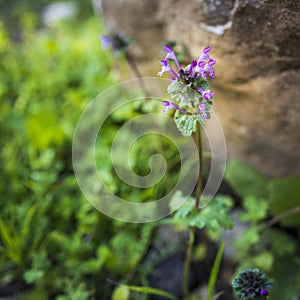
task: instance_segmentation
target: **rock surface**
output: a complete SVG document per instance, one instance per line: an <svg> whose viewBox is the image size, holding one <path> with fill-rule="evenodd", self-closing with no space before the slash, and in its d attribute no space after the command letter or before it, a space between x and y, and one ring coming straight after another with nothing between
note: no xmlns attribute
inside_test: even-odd
<svg viewBox="0 0 300 300"><path fill-rule="evenodd" d="M215 109L221 122L226 138L229 157L243 160L266 174L274 177L292 175L300 175L300 100L299 70L300 62L300 14L300 2L293 0L272 1L268 0L150 0L102 0L104 18L109 31L121 31L132 38L134 42L130 50L137 59L145 76L152 76L160 69L157 60L161 55L162 42L169 40L176 40L189 49L190 55L196 58L202 49L208 45L212 47L211 55L217 59L216 76L212 83L215 94Z"/></svg>

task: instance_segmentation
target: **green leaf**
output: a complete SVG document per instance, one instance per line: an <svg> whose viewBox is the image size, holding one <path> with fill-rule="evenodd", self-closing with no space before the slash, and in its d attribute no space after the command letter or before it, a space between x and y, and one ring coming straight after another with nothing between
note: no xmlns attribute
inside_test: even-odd
<svg viewBox="0 0 300 300"><path fill-rule="evenodd" d="M172 99L177 100L175 101L179 101L182 99L182 95L186 93L187 86L177 80L170 83L167 89L167 91Z"/></svg>
<svg viewBox="0 0 300 300"><path fill-rule="evenodd" d="M254 197L263 198L268 196L268 187L269 181L262 175L258 172L252 168L239 161L233 160L228 163L226 167L225 178L227 182L231 187L234 191L237 194L241 197L254 196Z"/></svg>
<svg viewBox="0 0 300 300"><path fill-rule="evenodd" d="M222 241L217 254L212 268L210 274L208 284L207 300L212 300L213 292L214 288L218 275L221 263L223 253L225 244L223 239Z"/></svg>
<svg viewBox="0 0 300 300"><path fill-rule="evenodd" d="M276 216L289 210L297 206L299 206L300 202L300 178L290 177L291 178L278 179L271 181L269 192L270 192L271 208L272 213ZM300 225L300 212L294 214L283 219L280 223L285 226L296 226Z"/></svg>
<svg viewBox="0 0 300 300"><path fill-rule="evenodd" d="M200 116L196 115L189 115L181 113L179 110L176 110L174 117L174 120L176 124L179 131L181 132L183 136L191 136L194 131L195 133L196 129L196 122L199 122L202 126L204 123Z"/></svg>
<svg viewBox="0 0 300 300"><path fill-rule="evenodd" d="M200 216L201 214L204 219L206 224L207 229L217 230L221 228L226 229L231 229L233 228L233 224L234 222L232 217L231 210L230 210L233 204L233 202L231 198L227 196L219 195L218 195L206 206L200 211Z"/></svg>
<svg viewBox="0 0 300 300"><path fill-rule="evenodd" d="M190 197L191 198L188 198L180 208L178 208L174 215L174 218L183 218L189 215L195 207L194 202L195 201L194 198ZM182 199L180 198L184 197L181 192L176 192L171 200L170 206L171 205L177 203L180 199L182 202Z"/></svg>
<svg viewBox="0 0 300 300"><path fill-rule="evenodd" d="M201 78L197 85L199 87L200 87L205 91L210 90L210 86L207 79Z"/></svg>
<svg viewBox="0 0 300 300"><path fill-rule="evenodd" d="M189 86L187 86L186 89L186 91L184 95L182 95L181 100L180 98L179 104L183 106L187 106L187 104L190 106L189 102L199 103L199 97L200 95L198 91L196 91ZM188 100L188 103L187 102Z"/></svg>
<svg viewBox="0 0 300 300"><path fill-rule="evenodd" d="M234 241L234 246L238 248L243 251L247 251L251 245L253 245L259 242L260 238L259 228L255 226L253 227L247 228L243 233L241 237L238 239Z"/></svg>
<svg viewBox="0 0 300 300"><path fill-rule="evenodd" d="M131 291L148 294L156 295L164 297L168 299L175 300L179 300L175 296L170 293L163 290L158 289L149 287L137 286L123 285L123 284L119 286ZM113 300L119 300L124 299L122 298L113 298ZM125 299L129 299L130 298L123 298Z"/></svg>
<svg viewBox="0 0 300 300"><path fill-rule="evenodd" d="M269 204L265 199L257 198L253 196L249 196L244 199L243 200L243 205L246 211L241 213L240 216L241 221L245 221L245 222L249 221L254 222L260 221L266 217L269 206Z"/></svg>
<svg viewBox="0 0 300 300"><path fill-rule="evenodd" d="M197 91L197 87L200 87L205 91L211 90L208 81L205 79L201 78L199 82L199 80L195 80L195 82L187 84L185 84L181 82L176 80L171 82L168 87L167 91L172 99L176 100L181 106L190 106L190 102L194 102L198 103L200 95L201 94ZM209 101L207 103L210 105Z"/></svg>
<svg viewBox="0 0 300 300"><path fill-rule="evenodd" d="M31 269L27 271L23 274L23 277L26 283L31 284L31 283L35 283L41 278L44 276L44 271L40 270Z"/></svg>
<svg viewBox="0 0 300 300"><path fill-rule="evenodd" d="M268 251L264 251L252 257L253 261L253 265L257 266L257 267L266 271L270 271L272 268L274 261L274 254Z"/></svg>
<svg viewBox="0 0 300 300"><path fill-rule="evenodd" d="M17 233L18 232L15 232L14 228L6 224L0 219L0 240L5 245L4 249L6 254L11 260L17 264L20 264L22 261L22 255L21 242L20 238Z"/></svg>
<svg viewBox="0 0 300 300"><path fill-rule="evenodd" d="M189 225L192 227L197 227L199 229L203 229L207 224L206 220L207 221L205 217L203 217L203 215L199 213L198 215L194 216L189 218ZM217 226L217 224L215 221L215 226Z"/></svg>
<svg viewBox="0 0 300 300"><path fill-rule="evenodd" d="M194 199L190 198L178 209L174 215L174 220L178 219L184 223L188 222L189 226L196 227L200 229L205 227L210 230L218 230L223 228L226 229L231 229L233 226L233 219L230 210L233 204L231 197L224 196L218 195L220 196L215 197L212 201L201 210L197 210L194 205Z"/></svg>
<svg viewBox="0 0 300 300"><path fill-rule="evenodd" d="M61 127L56 125L59 123L57 117L57 113L54 111L46 110L33 114L27 116L26 126L29 138L32 145L37 148L41 150L45 150L51 143L59 143L63 141L64 137ZM52 129L56 126L56 130Z"/></svg>
<svg viewBox="0 0 300 300"><path fill-rule="evenodd" d="M200 244L196 245L194 252L193 258L197 261L201 261L205 259L207 255L207 245L203 244Z"/></svg>
<svg viewBox="0 0 300 300"><path fill-rule="evenodd" d="M112 295L111 300L129 300L130 293L129 289L125 286L123 285L119 285L121 286L116 287Z"/></svg>

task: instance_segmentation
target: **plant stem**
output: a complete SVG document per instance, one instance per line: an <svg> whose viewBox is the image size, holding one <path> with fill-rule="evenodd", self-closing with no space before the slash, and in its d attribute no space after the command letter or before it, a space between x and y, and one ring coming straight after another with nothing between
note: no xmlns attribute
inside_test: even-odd
<svg viewBox="0 0 300 300"><path fill-rule="evenodd" d="M184 261L183 282L183 293L185 297L188 296L189 292L189 274L192 257L192 255L194 244L195 235L196 227L190 227L189 230L189 239L186 251L185 262ZM195 138L197 146L200 166L199 167L198 181L197 182L195 200L195 206L197 209L199 208L200 200L202 192L203 184L203 154L201 134L201 128L199 123L197 121L196 128L196 134Z"/></svg>
<svg viewBox="0 0 300 300"><path fill-rule="evenodd" d="M199 172L197 185L196 189L195 202L195 207L198 208L199 208L200 201L203 185L203 151L202 146L201 129L200 125L197 121L196 126L196 142L198 151L199 161L200 166L199 167Z"/></svg>
<svg viewBox="0 0 300 300"><path fill-rule="evenodd" d="M279 222L285 218L286 218L292 215L300 212L300 206L296 206L280 214L272 219L268 221L263 225L266 227L270 227Z"/></svg>
<svg viewBox="0 0 300 300"><path fill-rule="evenodd" d="M125 51L124 54L124 56L130 68L136 77L140 79L139 80L138 82L143 93L146 98L147 96L147 90L146 88L140 72L135 61L131 55L130 56L129 52Z"/></svg>
<svg viewBox="0 0 300 300"><path fill-rule="evenodd" d="M189 277L190 265L192 257L192 254L195 236L195 227L190 227L189 230L189 239L186 251L183 274L183 293L185 297L188 296L189 292Z"/></svg>

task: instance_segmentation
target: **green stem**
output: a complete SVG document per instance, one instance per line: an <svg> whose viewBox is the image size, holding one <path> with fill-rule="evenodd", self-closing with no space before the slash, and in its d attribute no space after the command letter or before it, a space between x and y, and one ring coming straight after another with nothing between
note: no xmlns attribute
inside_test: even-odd
<svg viewBox="0 0 300 300"><path fill-rule="evenodd" d="M189 230L189 239L186 251L183 274L183 293L185 297L187 297L189 293L189 277L190 265L192 257L193 248L195 236L195 227L190 227Z"/></svg>
<svg viewBox="0 0 300 300"><path fill-rule="evenodd" d="M145 97L147 97L148 94L143 79L135 61L131 55L130 56L129 52L125 51L124 54L126 60L130 68L134 74L139 80L138 79L138 84L139 84L142 91ZM146 98L145 100L147 100Z"/></svg>
<svg viewBox="0 0 300 300"><path fill-rule="evenodd" d="M264 226L267 227L265 228L270 227L279 222L285 218L286 218L292 215L300 212L300 206L296 206L278 215L265 223Z"/></svg>
<svg viewBox="0 0 300 300"><path fill-rule="evenodd" d="M198 208L199 208L200 201L203 185L203 151L202 146L201 129L200 125L197 121L196 128L196 142L198 151L199 161L200 166L199 167L199 172L197 185L196 189L195 202L195 207Z"/></svg>
<svg viewBox="0 0 300 300"><path fill-rule="evenodd" d="M183 293L185 297L187 297L189 293L189 276L190 266L192 258L192 254L194 245L195 234L196 228L194 227L190 227L189 230L189 239L186 251L183 274ZM195 206L198 210L203 187L203 151L202 147L201 128L199 123L197 121L196 128L196 134L195 138L197 146L200 166L199 167L199 172L197 184L196 188L195 205Z"/></svg>

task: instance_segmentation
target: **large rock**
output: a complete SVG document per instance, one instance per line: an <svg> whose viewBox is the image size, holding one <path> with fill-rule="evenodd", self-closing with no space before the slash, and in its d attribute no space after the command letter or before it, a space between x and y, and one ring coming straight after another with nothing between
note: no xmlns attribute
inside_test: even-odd
<svg viewBox="0 0 300 300"><path fill-rule="evenodd" d="M221 121L226 138L229 156L243 160L270 176L300 175L300 90L299 86L300 46L300 14L300 2L293 0L272 1L268 0L156 0L102 0L103 13L109 31L122 31L134 40L134 44L131 48L132 53L142 66L145 76L153 76L161 68L157 62L163 42L167 40L177 40L187 47L192 57L197 58L201 50L209 44L212 48L211 55L217 59L216 76L212 83L215 93L215 108Z"/></svg>

